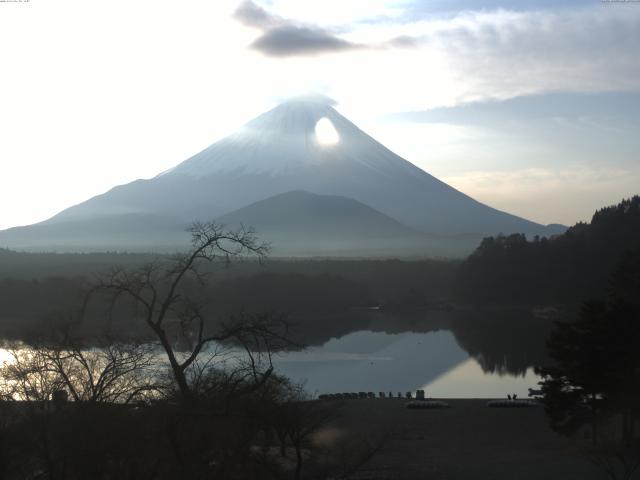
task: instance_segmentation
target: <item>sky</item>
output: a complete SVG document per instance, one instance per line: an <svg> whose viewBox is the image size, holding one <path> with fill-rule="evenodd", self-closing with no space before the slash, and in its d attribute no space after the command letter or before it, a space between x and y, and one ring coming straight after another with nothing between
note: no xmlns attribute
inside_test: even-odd
<svg viewBox="0 0 640 480"><path fill-rule="evenodd" d="M594 210L640 192L640 2L587 0L423 0L180 0L21 0L0 3L0 228L34 223L118 185L153 176L181 162L289 96L311 92L324 93L337 101L337 110L399 155L481 202L538 222L571 224L589 220Z"/></svg>

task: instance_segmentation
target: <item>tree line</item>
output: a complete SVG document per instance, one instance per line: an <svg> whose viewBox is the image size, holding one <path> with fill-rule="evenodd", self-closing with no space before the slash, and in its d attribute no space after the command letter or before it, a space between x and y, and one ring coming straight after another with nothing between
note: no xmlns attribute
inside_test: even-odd
<svg viewBox="0 0 640 480"><path fill-rule="evenodd" d="M287 319L271 312L237 314L220 323L207 321L206 295L209 276L202 266L216 261L228 262L249 254L260 260L268 253L268 246L259 242L251 230L230 231L216 224L195 224L192 229L193 242L191 251L127 268L115 268L90 283L77 317L56 324L50 335L26 348L18 343L0 371L0 478L86 479L261 478L267 479L350 478L378 448L375 439L349 436L328 446L317 446L312 437L334 419L340 404L310 401L302 387L275 373L271 359L276 352L297 347L289 336ZM96 304L106 309L102 345L88 344L81 328L85 316ZM121 317L144 327L148 334L142 338L125 337L109 322L117 308Z"/></svg>
<svg viewBox="0 0 640 480"><path fill-rule="evenodd" d="M640 196L635 196L616 205L597 210L589 224L579 223L569 229L563 234L548 238L535 237L528 240L524 234L503 235L485 238L474 252L461 264L455 286L458 298L468 301L488 303L579 303L582 299L598 296L606 289L609 276L626 252L640 250Z"/></svg>
<svg viewBox="0 0 640 480"><path fill-rule="evenodd" d="M640 251L624 255L611 277L606 296L585 301L577 316L573 319L557 322L548 340L548 348L552 362L536 370L542 378L542 399L553 429L563 434L591 439L589 444L582 446L590 459L612 479L631 479L640 466L640 255Z"/></svg>

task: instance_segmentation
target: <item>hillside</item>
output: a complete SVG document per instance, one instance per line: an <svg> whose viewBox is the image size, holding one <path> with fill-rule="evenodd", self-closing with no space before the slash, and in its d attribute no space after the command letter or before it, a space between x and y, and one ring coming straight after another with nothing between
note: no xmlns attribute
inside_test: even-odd
<svg viewBox="0 0 640 480"><path fill-rule="evenodd" d="M260 232L267 233L275 231L286 233L301 233L310 237L321 236L340 238L355 238L367 236L380 237L397 237L409 235L418 235L416 231L405 226L393 219L355 200L340 196L319 195L303 191L291 191L268 198L220 217L219 222L230 226L239 224L250 225Z"/></svg>
<svg viewBox="0 0 640 480"><path fill-rule="evenodd" d="M640 252L640 196L635 196L616 205L603 208L595 212L590 223L578 223L563 234L550 238L535 238L530 241L518 234L485 238L477 249L461 266L457 286L458 293L464 299L482 302L564 302L579 301L593 296L600 297L606 291L610 275L628 252Z"/></svg>

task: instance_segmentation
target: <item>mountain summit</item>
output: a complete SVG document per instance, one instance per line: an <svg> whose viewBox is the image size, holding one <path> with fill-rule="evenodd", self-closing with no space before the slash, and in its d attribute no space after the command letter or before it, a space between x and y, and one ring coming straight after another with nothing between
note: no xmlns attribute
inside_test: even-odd
<svg viewBox="0 0 640 480"><path fill-rule="evenodd" d="M464 236L475 240L489 234L520 232L545 235L552 232L546 227L492 208L480 203L442 182L395 154L365 133L334 109L330 100L323 97L298 97L285 102L252 120L237 131L169 170L149 180L138 180L111 190L70 208L41 224L0 232L0 243L16 248L71 245L97 248L112 245L121 248L145 248L144 219L149 218L148 247L152 248L162 244L173 244L177 234L194 219L207 220L228 216L236 210L287 192L304 191L317 195L312 201L327 203L325 196L345 197L379 213L388 230L388 220L400 222L399 235L410 230L433 236ZM109 238L98 225L117 225L118 238ZM326 142L320 127L328 129L332 142ZM135 223L135 242L126 232ZM93 238L91 231L102 232ZM282 199L266 205L281 204Z"/></svg>
<svg viewBox="0 0 640 480"><path fill-rule="evenodd" d="M358 161L366 164L360 155L349 156L353 147L348 143L357 137L356 128L328 104L304 99L297 99L288 101L251 121L234 133L161 175L174 174L184 174L198 177L234 173L240 175L265 174L271 176L285 176L315 168L321 168L337 158L344 162ZM316 127L319 121L324 119L332 123L340 138L335 146L328 146L320 142L316 134ZM371 167L375 168L374 160Z"/></svg>

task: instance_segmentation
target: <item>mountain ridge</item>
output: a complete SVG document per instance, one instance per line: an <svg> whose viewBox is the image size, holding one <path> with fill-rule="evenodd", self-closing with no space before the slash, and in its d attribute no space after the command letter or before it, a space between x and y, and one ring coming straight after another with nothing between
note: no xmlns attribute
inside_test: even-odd
<svg viewBox="0 0 640 480"><path fill-rule="evenodd" d="M86 228L102 220L117 223L114 218L135 215L151 218L163 217L166 224L187 225L193 221L218 218L252 204L291 191L305 191L318 195L346 197L378 212L411 229L433 237L467 236L479 239L486 235L517 232L542 235L558 234L558 226L547 227L486 206L441 181L397 155L368 135L334 109L329 102L298 99L281 104L257 117L236 132L211 145L173 168L147 180L139 180L119 186L63 211L42 223L0 233L0 244L4 243L13 248L29 245L40 226L67 223L69 232L53 234L48 243L56 244L74 236L74 228L79 239ZM328 119L339 135L339 141L333 145L322 145L315 135L315 125L322 119ZM168 234L151 222L148 230L149 246L153 246L162 232L166 239ZM126 245L127 233L122 231L119 235L122 244Z"/></svg>
<svg viewBox="0 0 640 480"><path fill-rule="evenodd" d="M305 234L326 232L328 234L345 237L361 234L377 236L392 236L415 235L419 233L382 213L348 197L333 195L321 195L301 190L295 190L273 196L241 208L215 219L226 226L242 224L251 226L262 232L267 232L273 229L290 233L303 228Z"/></svg>

